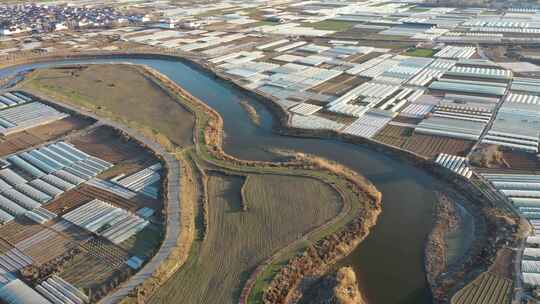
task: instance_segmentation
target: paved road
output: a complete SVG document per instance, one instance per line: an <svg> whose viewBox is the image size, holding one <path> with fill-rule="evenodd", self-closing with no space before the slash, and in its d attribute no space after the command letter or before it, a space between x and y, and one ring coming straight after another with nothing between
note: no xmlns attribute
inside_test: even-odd
<svg viewBox="0 0 540 304"><path fill-rule="evenodd" d="M54 101L43 95L36 92L31 93L49 102L71 110L76 111L100 121L103 124L108 125L127 133L132 137L145 145L163 158L166 164L167 169L167 196L168 200L166 204L166 233L161 247L151 260L139 271L125 282L115 291L103 298L99 303L104 304L111 304L116 303L123 299L128 295L139 285L152 276L164 260L169 256L176 245L180 231L180 211L179 192L181 179L179 163L175 156L167 151L153 140L149 139L136 130L117 123L111 120L99 117L92 113L78 107Z"/></svg>

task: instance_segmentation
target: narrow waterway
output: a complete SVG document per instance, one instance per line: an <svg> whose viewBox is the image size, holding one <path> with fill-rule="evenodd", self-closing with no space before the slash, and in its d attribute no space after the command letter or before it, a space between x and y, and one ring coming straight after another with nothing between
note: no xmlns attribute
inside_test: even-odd
<svg viewBox="0 0 540 304"><path fill-rule="evenodd" d="M147 59L115 58L117 59L64 61L26 65L0 70L0 77L33 68L70 63L130 62L136 64L145 64L161 72L220 113L224 119L225 137L225 150L232 155L246 159L267 159L272 156L266 152L269 148L289 149L318 155L339 162L357 171L367 177L383 193L383 211L376 226L368 238L341 264L352 265L357 273L363 291L371 304L423 304L432 302L425 278L423 259L423 247L432 223L432 211L436 198L433 191L437 181L423 171L365 147L341 142L337 140L311 139L276 135L272 130L273 117L266 107L233 86L191 66L180 61L172 61L160 59ZM260 127L253 124L239 103L242 99L248 101L257 109L262 121Z"/></svg>

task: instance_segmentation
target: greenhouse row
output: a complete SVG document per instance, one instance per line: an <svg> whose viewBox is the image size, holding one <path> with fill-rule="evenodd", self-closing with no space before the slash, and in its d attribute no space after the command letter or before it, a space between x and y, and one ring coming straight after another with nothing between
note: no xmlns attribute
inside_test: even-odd
<svg viewBox="0 0 540 304"><path fill-rule="evenodd" d="M302 103L289 109L291 110L290 111L297 114L307 116L311 115L317 112L323 108L323 107L307 103Z"/></svg>
<svg viewBox="0 0 540 304"><path fill-rule="evenodd" d="M53 275L35 287L36 291L37 291L53 303L72 304L80 304L89 303L89 298L81 291L71 284L67 282L63 279L57 275Z"/></svg>
<svg viewBox="0 0 540 304"><path fill-rule="evenodd" d="M343 128L345 125L341 123L336 122L332 120L317 116L316 115L306 116L294 114L291 118L290 124L294 127L307 129L322 130L333 130L337 131Z"/></svg>
<svg viewBox="0 0 540 304"><path fill-rule="evenodd" d="M32 102L30 103L26 103L18 106L0 110L0 134L5 136L31 128L45 124L68 117L69 115L58 111L50 106L37 102Z"/></svg>
<svg viewBox="0 0 540 304"><path fill-rule="evenodd" d="M24 214L31 219L39 223L46 222L56 216L39 207L49 202L58 196L93 177L111 167L112 165L99 159L95 158L64 142L59 142L48 146L11 156L6 159L14 167L0 170L0 218L3 223L13 220L16 216ZM29 181L14 170L20 170L35 178Z"/></svg>
<svg viewBox="0 0 540 304"><path fill-rule="evenodd" d="M499 110L491 128L483 139L483 143L499 145L518 150L534 153L538 153L538 149L540 134L540 128L537 127L540 123L540 105L536 96L525 94L518 94L512 92L506 99Z"/></svg>
<svg viewBox="0 0 540 304"><path fill-rule="evenodd" d="M472 176L473 172L472 171L467 164L465 157L461 157L442 153L437 156L434 162L450 170L455 173L464 177L468 179Z"/></svg>
<svg viewBox="0 0 540 304"><path fill-rule="evenodd" d="M423 134L456 138L470 140L478 140L482 132L486 125L486 123L484 122L456 119L456 117L441 117L433 116L425 119L417 125L414 131Z"/></svg>
<svg viewBox="0 0 540 304"><path fill-rule="evenodd" d="M376 133L382 129L391 119L391 117L370 114L366 114L359 118L354 122L343 130L343 133L362 137L369 138L373 137Z"/></svg>
<svg viewBox="0 0 540 304"><path fill-rule="evenodd" d="M159 171L161 169L161 165L158 163L128 176L120 176L120 178L115 178L114 182L119 185L132 191L144 194L152 198L157 199L159 194L160 185L159 182L161 178Z"/></svg>
<svg viewBox="0 0 540 304"><path fill-rule="evenodd" d="M444 79L446 80L435 81L428 87L432 90L446 91L453 92L473 94L480 94L498 96L503 96L506 91L506 87L498 85L494 83L483 83L472 81L461 81L450 79Z"/></svg>
<svg viewBox="0 0 540 304"><path fill-rule="evenodd" d="M64 142L58 142L44 147L32 150L8 157L7 160L21 169L34 177L39 178L48 174L59 172L60 177L73 184L77 185L97 175L111 167L112 164L87 154L71 145Z"/></svg>
<svg viewBox="0 0 540 304"><path fill-rule="evenodd" d="M32 101L32 99L22 93L18 92L7 92L0 95L0 109L4 109L23 104Z"/></svg>
<svg viewBox="0 0 540 304"><path fill-rule="evenodd" d="M64 219L91 232L96 233L108 239L115 244L119 244L140 231L149 223L136 215L101 200L96 199L79 207L63 215Z"/></svg>
<svg viewBox="0 0 540 304"><path fill-rule="evenodd" d="M456 66L446 73L446 75L459 76L472 77L509 80L508 79L512 78L512 72L508 70L491 68L467 67L460 66Z"/></svg>
<svg viewBox="0 0 540 304"><path fill-rule="evenodd" d="M471 58L476 52L476 48L474 47L470 47L450 46L446 46L434 55L434 57L439 58L461 59L466 58L464 59Z"/></svg>

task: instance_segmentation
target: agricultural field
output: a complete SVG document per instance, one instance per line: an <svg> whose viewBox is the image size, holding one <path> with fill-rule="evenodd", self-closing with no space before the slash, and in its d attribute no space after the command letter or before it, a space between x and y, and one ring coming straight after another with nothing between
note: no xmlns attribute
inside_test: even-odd
<svg viewBox="0 0 540 304"><path fill-rule="evenodd" d="M412 128L391 125L387 125L378 133L374 137L374 139L383 143L397 147L419 154L428 158L432 158L436 156L440 153L445 153L462 156L467 154L472 147L474 143L470 141L446 137L442 137L419 134L415 134Z"/></svg>
<svg viewBox="0 0 540 304"><path fill-rule="evenodd" d="M106 286L119 270L127 268L127 266L117 267L100 257L89 252L88 252L74 256L75 257L65 265L59 275L61 277L72 284L88 293L92 296L91 292L88 290L96 290Z"/></svg>
<svg viewBox="0 0 540 304"><path fill-rule="evenodd" d="M465 156L475 143L470 141L445 137L441 137L418 134L413 134L403 147L405 149L429 158L433 158L440 153L444 153L461 156Z"/></svg>
<svg viewBox="0 0 540 304"><path fill-rule="evenodd" d="M39 232L43 228L39 224L25 217L20 217L0 227L0 232L1 238L11 244L15 244Z"/></svg>
<svg viewBox="0 0 540 304"><path fill-rule="evenodd" d="M373 137L373 139L381 142L386 144L401 148L405 145L412 134L413 130L412 128L409 128L391 125L387 125L379 132Z"/></svg>
<svg viewBox="0 0 540 304"><path fill-rule="evenodd" d="M431 57L434 55L435 51L431 49L412 48L403 53L407 56L418 57Z"/></svg>
<svg viewBox="0 0 540 304"><path fill-rule="evenodd" d="M84 185L84 186L76 190L81 194L85 196L94 198L102 200L129 211L134 212L138 209L142 207L146 206L154 208L161 206L161 204L152 200L146 199L142 196L138 196L132 199L127 199L103 189L95 187L88 185Z"/></svg>
<svg viewBox="0 0 540 304"><path fill-rule="evenodd" d="M484 303L497 304L505 304L510 302L512 286L512 281L499 275L489 272L484 272L476 279L453 296L451 300L451 304L480 304Z"/></svg>
<svg viewBox="0 0 540 304"><path fill-rule="evenodd" d="M163 203L160 199L152 199L140 193L130 192L131 196L116 192L102 185L98 187L87 184L91 179L97 184L95 177L107 179L120 175L134 173L160 162L152 152L140 145L130 137L110 127L98 124L92 119L74 114L69 117L52 123L7 136L0 144L3 149L0 153L4 155L25 150L30 151L6 158L10 165L11 179L2 181L12 184L11 196L6 194L2 207L12 213L14 217L0 227L0 254L12 249L18 252L17 260L11 261L4 256L0 272L12 272L32 287L48 277L53 273L82 290L95 303L134 272L125 262L135 254L144 261L152 257L163 239L163 226L160 222ZM101 199L104 205L120 207L133 213L144 207L151 207L157 215L151 218L152 224L131 214L127 221L123 217L128 212L117 210L106 214L98 211L82 221L90 219L99 225L95 229L61 218L68 212L96 199ZM15 188L15 177L19 185L37 189L25 184L38 181L41 188L30 193L42 193L42 200ZM43 209L32 209L34 213L14 211L9 208L31 209L35 207L25 207L39 200ZM30 158L32 152L56 165L48 169L36 157ZM156 185L161 179L151 170L153 178L147 185ZM131 181L147 186L143 177L136 176ZM24 157L28 160L25 166L16 160ZM100 236L108 228L113 236ZM148 226L139 236L136 231L144 226ZM160 191L159 186L151 189L156 193ZM32 165L37 166L34 171L28 171ZM51 178L36 179L46 175ZM54 216L45 211L52 211Z"/></svg>
<svg viewBox="0 0 540 304"><path fill-rule="evenodd" d="M73 145L93 155L98 155L102 159L115 164L126 162L138 162L141 166L156 161L155 157L150 152L139 145L135 142L124 137L113 129L108 127L99 127L84 135L70 140Z"/></svg>
<svg viewBox="0 0 540 304"><path fill-rule="evenodd" d="M128 65L106 65L75 66L70 68L61 68L39 69L29 75L27 81L22 84L22 89L36 90L60 101L71 103L90 109L101 115L144 128L158 136L165 137L176 146L184 146L191 145L194 122L194 116L178 103L155 83L152 79L144 75L140 67Z"/></svg>
<svg viewBox="0 0 540 304"><path fill-rule="evenodd" d="M342 21L334 20L324 20L326 21L322 21L313 23L307 23L303 25L306 26L311 27L318 30L326 30L339 32L348 30L354 27L357 23L355 22Z"/></svg>
<svg viewBox="0 0 540 304"><path fill-rule="evenodd" d="M503 159L505 163L509 168L518 170L529 171L536 171L540 170L540 161L535 155L528 153L517 151L503 151L502 156L503 154Z"/></svg>
<svg viewBox="0 0 540 304"><path fill-rule="evenodd" d="M243 177L214 173L210 173L208 184L208 225L204 240L195 241L190 258L183 268L172 277L153 297L151 303L169 303L181 299L181 303L236 303L244 282L256 266L274 252L297 239L303 234L336 216L340 208L339 198L333 189L312 178L275 175L248 175L247 179ZM242 187L244 187L244 197L247 211L242 211Z"/></svg>
<svg viewBox="0 0 540 304"><path fill-rule="evenodd" d="M159 246L163 235L164 228L155 224L150 224L137 234L133 236L119 245L123 249L131 256L135 255L141 257L149 259L152 257L156 250Z"/></svg>
<svg viewBox="0 0 540 304"><path fill-rule="evenodd" d="M55 139L74 131L83 129L89 126L94 122L90 119L85 119L78 117L71 116L61 120L53 122L44 126L35 127L22 132L10 135L0 140L0 156L4 156L9 154L14 153L34 145L51 140Z"/></svg>
<svg viewBox="0 0 540 304"><path fill-rule="evenodd" d="M347 91L365 82L360 78L344 74L336 77L326 82L311 89L311 91L322 94L328 94L332 95L339 96L343 94Z"/></svg>

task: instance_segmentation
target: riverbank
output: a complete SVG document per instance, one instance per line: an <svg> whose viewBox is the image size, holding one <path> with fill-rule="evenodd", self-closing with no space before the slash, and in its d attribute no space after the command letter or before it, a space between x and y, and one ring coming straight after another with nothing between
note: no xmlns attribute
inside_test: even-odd
<svg viewBox="0 0 540 304"><path fill-rule="evenodd" d="M439 204L435 212L435 219L433 229L427 241L425 251L426 258L425 263L427 277L433 296L434 304L445 304L450 302L454 295L473 282L478 276L492 268L495 264L499 264L499 252L509 250L515 246L518 239L519 218L489 201L483 192L469 182L456 182L457 190L439 194ZM457 233L463 234L463 244L451 243L449 238ZM466 222L471 219L475 219L470 230L463 229L472 224ZM462 253L456 255L456 251Z"/></svg>
<svg viewBox="0 0 540 304"><path fill-rule="evenodd" d="M348 267L342 267L336 271L326 275L315 283L313 287L308 294L304 294L298 304L326 304L330 303L335 304L367 304L358 287L358 279L352 268Z"/></svg>
<svg viewBox="0 0 540 304"><path fill-rule="evenodd" d="M440 287L436 279L448 268L448 249L447 237L449 233L457 229L460 221L456 204L441 193L437 194L439 199L434 212L435 219L433 229L429 236L426 244L425 253L426 258L425 263L427 279L435 299L443 296L446 292L443 290L439 290Z"/></svg>

